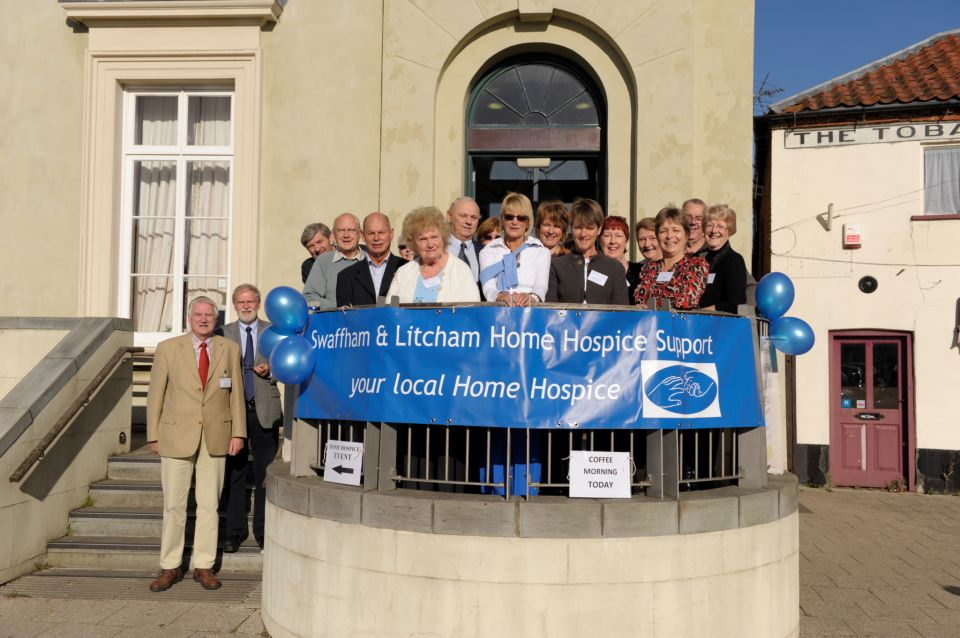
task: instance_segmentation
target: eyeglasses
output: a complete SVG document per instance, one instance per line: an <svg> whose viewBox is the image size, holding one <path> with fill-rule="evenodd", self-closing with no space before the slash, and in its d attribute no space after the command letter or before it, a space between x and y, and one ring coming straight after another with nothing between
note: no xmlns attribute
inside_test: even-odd
<svg viewBox="0 0 960 638"><path fill-rule="evenodd" d="M710 230L713 229L721 231L729 230L729 227L727 225L719 223L708 223L706 226L706 230Z"/></svg>
<svg viewBox="0 0 960 638"><path fill-rule="evenodd" d="M483 237L483 240L487 241L491 241L499 238L501 236L498 234L494 234L490 233L492 234L488 234Z"/></svg>
<svg viewBox="0 0 960 638"><path fill-rule="evenodd" d="M512 221L516 220L525 223L529 221L529 216L525 215L518 215L506 213L501 216L504 221Z"/></svg>

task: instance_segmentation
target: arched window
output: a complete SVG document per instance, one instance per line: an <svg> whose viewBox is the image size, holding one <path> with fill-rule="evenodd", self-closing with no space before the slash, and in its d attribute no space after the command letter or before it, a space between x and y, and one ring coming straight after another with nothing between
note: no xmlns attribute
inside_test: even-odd
<svg viewBox="0 0 960 638"><path fill-rule="evenodd" d="M591 197L603 203L603 134L604 106L601 93L587 75L565 60L546 58L508 60L482 77L473 90L466 115L468 165L471 169L467 188L477 199L484 216L498 215L501 198L509 191L525 193L536 205L542 200L561 199L569 204L576 196Z"/></svg>

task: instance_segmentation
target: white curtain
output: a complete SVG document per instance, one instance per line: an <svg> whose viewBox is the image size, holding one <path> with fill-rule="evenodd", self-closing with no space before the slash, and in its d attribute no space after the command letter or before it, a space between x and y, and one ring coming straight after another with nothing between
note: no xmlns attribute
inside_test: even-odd
<svg viewBox="0 0 960 638"><path fill-rule="evenodd" d="M134 241L133 313L137 331L150 332L170 331L172 307L175 215L176 209L176 163L169 161L143 161L135 163L134 178L136 182L137 196L134 205Z"/></svg>
<svg viewBox="0 0 960 638"><path fill-rule="evenodd" d="M199 146L228 146L231 142L230 137L231 129L230 108L231 100L230 96L191 96L189 99L188 144Z"/></svg>
<svg viewBox="0 0 960 638"><path fill-rule="evenodd" d="M927 148L924 152L924 182L925 188L924 209L927 214L955 214L960 213L960 147L945 147L943 148Z"/></svg>
<svg viewBox="0 0 960 638"><path fill-rule="evenodd" d="M227 275L227 257L229 222L230 163L225 161L195 161L186 163L189 182L187 209L187 221L186 270L188 274L186 296L187 300L200 294L210 296L223 308L227 301L226 281Z"/></svg>

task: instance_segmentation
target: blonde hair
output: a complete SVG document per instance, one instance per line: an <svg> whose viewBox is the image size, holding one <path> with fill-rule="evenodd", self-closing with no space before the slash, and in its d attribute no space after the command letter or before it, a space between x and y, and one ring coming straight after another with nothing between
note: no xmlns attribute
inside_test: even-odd
<svg viewBox="0 0 960 638"><path fill-rule="evenodd" d="M428 229L436 229L440 234L444 243L448 242L451 230L446 217L436 206L424 206L412 210L404 217L401 234L404 241L408 246L415 245L417 236Z"/></svg>
<svg viewBox="0 0 960 638"><path fill-rule="evenodd" d="M736 233L736 213L728 204L717 204L709 207L706 211L704 218L704 227L709 219L716 218L724 222L727 226L731 236Z"/></svg>

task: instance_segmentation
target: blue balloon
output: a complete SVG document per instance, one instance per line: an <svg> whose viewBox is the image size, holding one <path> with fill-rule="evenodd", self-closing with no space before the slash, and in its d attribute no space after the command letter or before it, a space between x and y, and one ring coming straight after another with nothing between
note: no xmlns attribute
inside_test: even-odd
<svg viewBox="0 0 960 638"><path fill-rule="evenodd" d="M273 325L260 332L258 340L259 344L258 352L262 354L264 357L269 358L277 345L289 336L275 329Z"/></svg>
<svg viewBox="0 0 960 638"><path fill-rule="evenodd" d="M770 323L769 335L776 348L785 354L794 355L801 355L809 351L815 343L815 336L811 327L803 320L793 317L780 317Z"/></svg>
<svg viewBox="0 0 960 638"><path fill-rule="evenodd" d="M777 272L771 272L761 278L756 289L756 304L757 308L763 316L770 320L783 316L793 303L795 292L793 284L789 277L783 273Z"/></svg>
<svg viewBox="0 0 960 638"><path fill-rule="evenodd" d="M289 335L295 334L303 331L308 321L308 311L306 301L300 292L290 287L280 286L271 290L266 297L264 306L268 318L276 329L280 332Z"/></svg>
<svg viewBox="0 0 960 638"><path fill-rule="evenodd" d="M312 375L316 361L316 353L312 346L303 336L295 335L283 339L274 349L270 357L271 374L280 381L286 384L298 384L304 382Z"/></svg>

